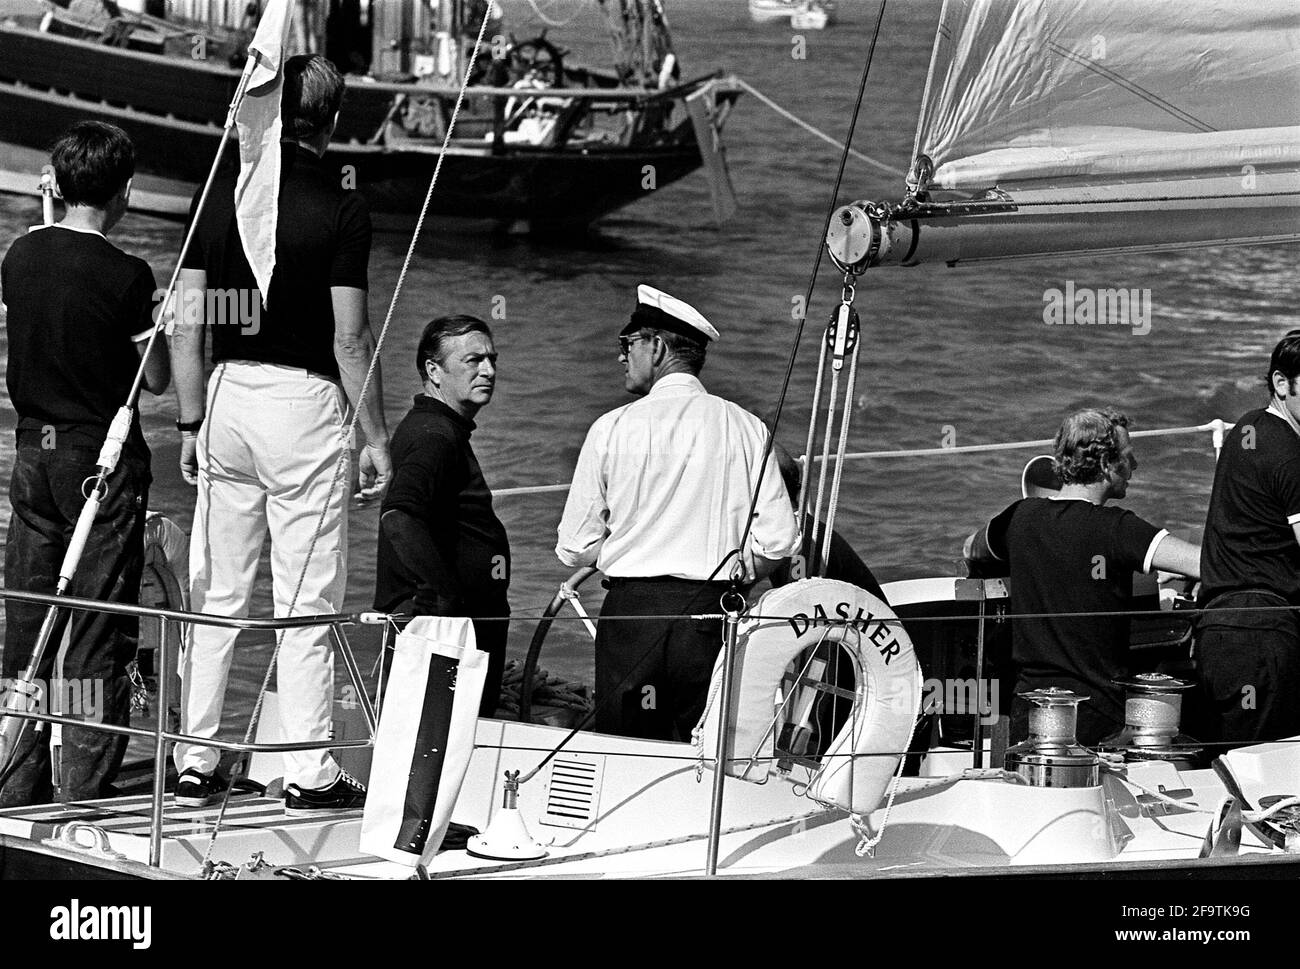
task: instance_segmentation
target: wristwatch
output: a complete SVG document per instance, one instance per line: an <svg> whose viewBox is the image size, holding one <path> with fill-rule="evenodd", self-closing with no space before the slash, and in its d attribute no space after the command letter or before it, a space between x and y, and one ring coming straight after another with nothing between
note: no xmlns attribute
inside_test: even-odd
<svg viewBox="0 0 1300 969"><path fill-rule="evenodd" d="M191 422L176 421L175 425L178 431L182 432L195 433L200 429L204 421L204 416Z"/></svg>

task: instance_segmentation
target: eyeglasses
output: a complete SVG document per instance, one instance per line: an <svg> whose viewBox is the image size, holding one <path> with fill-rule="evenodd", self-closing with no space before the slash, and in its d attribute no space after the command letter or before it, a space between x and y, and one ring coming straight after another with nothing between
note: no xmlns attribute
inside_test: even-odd
<svg viewBox="0 0 1300 969"><path fill-rule="evenodd" d="M622 336L618 337L619 352L621 356L627 356L632 345L640 341L650 340L654 337L641 334L630 336Z"/></svg>

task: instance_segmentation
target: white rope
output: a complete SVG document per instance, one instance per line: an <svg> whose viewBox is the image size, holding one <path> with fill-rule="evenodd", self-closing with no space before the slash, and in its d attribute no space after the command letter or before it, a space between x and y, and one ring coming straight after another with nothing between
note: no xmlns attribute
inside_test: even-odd
<svg viewBox="0 0 1300 969"><path fill-rule="evenodd" d="M1177 799L1169 796L1161 791L1150 788L1134 780L1122 772L1109 765L1103 759L1103 765L1127 784L1137 788L1144 793L1165 804L1193 813L1216 814L1217 810L1203 807L1195 801ZM1264 821L1280 811L1300 804L1300 797L1292 796L1279 801L1265 810L1242 811L1243 821L1256 823Z"/></svg>
<svg viewBox="0 0 1300 969"><path fill-rule="evenodd" d="M448 125L431 180L380 331L374 346L372 357L347 427L342 430L342 450L332 478L329 492L323 505L285 616L290 618L294 613L309 566L336 492L349 464L350 445L362 412L362 406L380 360L380 352L385 339L426 218L428 209L469 83L470 72L478 57L493 7L488 3ZM276 643L258 694L244 737L244 743L248 743L256 728L273 673L276 667L285 632L277 632ZM213 827L204 857L204 864L208 863L217 838L229 799L229 786Z"/></svg>
<svg viewBox="0 0 1300 969"><path fill-rule="evenodd" d="M809 556L816 554L815 545L816 536L819 530L821 512L826 493L826 483L830 450L830 443L833 431L835 409L839 396L839 383L840 369L832 367L829 395L826 411L826 423L823 436L822 452L818 459L821 463L815 499L812 508L812 521L811 536L808 541ZM851 406L851 402L846 402L846 406ZM819 567L825 563L818 563Z"/></svg>
<svg viewBox="0 0 1300 969"><path fill-rule="evenodd" d="M843 456L844 460L917 457L922 457L1050 447L1054 445L1053 438L988 444L887 451L872 451L848 453ZM1236 425L1218 420L1199 425L1129 432L1129 438L1141 438L1184 435L1198 433L1219 433ZM813 460L822 460L815 456Z"/></svg>
<svg viewBox="0 0 1300 969"><path fill-rule="evenodd" d="M898 765L889 783L884 811L879 830L872 834L866 817L851 812L850 819L851 827L859 837L859 842L855 849L855 856L860 857L874 857L875 850L884 836L907 758L907 753L900 755ZM905 749L910 752L916 729L919 723L924 691L918 690L912 722ZM918 662L917 668L918 674L920 670Z"/></svg>
<svg viewBox="0 0 1300 969"><path fill-rule="evenodd" d="M764 95L743 79L737 78L737 84L755 98L785 118L826 143L842 151L846 150L845 146L830 135L806 122ZM906 178L907 171L879 161L853 148L847 149L849 155L886 173Z"/></svg>
<svg viewBox="0 0 1300 969"><path fill-rule="evenodd" d="M561 21L557 21L550 18L541 10L538 4L535 0L527 0L528 4L533 10L536 16L546 24L551 27L560 28L564 27L574 20L580 11L580 9L576 9L567 20Z"/></svg>
<svg viewBox="0 0 1300 969"><path fill-rule="evenodd" d="M818 562L819 574L823 574L829 563L834 531L835 520L838 508L843 478L844 462L853 410L852 404L862 336L860 330L850 354L849 372L845 389L845 405L842 411L839 437L837 443L836 458L827 510L822 552ZM814 542L816 537L816 529L814 525Z"/></svg>
<svg viewBox="0 0 1300 969"><path fill-rule="evenodd" d="M1055 442L1051 439L1032 440L952 447L856 452L845 453L841 460L866 460L954 455L1051 447ZM1173 436L1200 433L1220 434L1236 425L1216 420L1200 425L1130 432L1130 438ZM494 490L495 497L522 496L568 492L570 484L549 485L523 486ZM819 455L815 455L813 461L821 463L823 458ZM798 458L800 462L806 462L806 455Z"/></svg>

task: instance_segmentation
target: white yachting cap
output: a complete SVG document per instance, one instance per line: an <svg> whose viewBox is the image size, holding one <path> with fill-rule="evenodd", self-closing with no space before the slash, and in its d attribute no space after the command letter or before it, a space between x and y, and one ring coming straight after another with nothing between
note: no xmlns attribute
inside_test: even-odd
<svg viewBox="0 0 1300 969"><path fill-rule="evenodd" d="M661 312L679 325L675 327L670 325L664 328L675 330L689 336L701 335L709 341L719 340L719 332L699 311L689 304L660 290L645 284L639 284L637 292L639 306L646 306Z"/></svg>

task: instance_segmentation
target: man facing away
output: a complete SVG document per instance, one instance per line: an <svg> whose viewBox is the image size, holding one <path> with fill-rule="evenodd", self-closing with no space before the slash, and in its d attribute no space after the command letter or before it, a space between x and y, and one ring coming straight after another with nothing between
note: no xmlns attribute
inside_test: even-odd
<svg viewBox="0 0 1300 969"><path fill-rule="evenodd" d="M10 497L13 510L5 550L5 575L8 588L52 594L71 535L84 503L83 482L95 475L97 459L115 412L126 402L153 326L154 277L147 263L116 248L105 237L127 211L134 166L134 147L121 128L88 120L73 125L56 141L52 158L58 188L66 207L63 221L16 239L0 267L0 291L7 309L8 390L19 419ZM137 605L144 554L143 536L150 481L150 454L136 414L67 595ZM0 807L45 802L56 792L63 801L109 797L126 748L126 737L72 727L63 728L60 778L52 775L47 726L40 730L27 728L9 779L0 792ZM129 722L130 686L126 668L135 652L139 624L134 616L74 611L61 679L78 683L83 699L101 689L105 710L63 710L123 726ZM7 684L27 667L47 608L42 605L8 601L2 673ZM161 394L170 379L167 349L159 340L146 362L143 387ZM54 688L55 660L69 613L62 611L36 676Z"/></svg>
<svg viewBox="0 0 1300 969"><path fill-rule="evenodd" d="M709 344L719 333L693 306L649 286L641 285L635 310L619 338L626 390L642 398L601 416L590 429L581 451L558 532L557 556L569 567L595 565L606 574L607 594L595 642L596 729L603 732L660 739L688 739L703 711L714 662L721 645L721 621L688 619L691 614L720 612L719 600L736 565L742 584L764 577L798 548L798 534L790 502L773 456L759 478L767 431L760 419L737 405L708 393L698 378ZM740 548L755 490L759 494L746 547Z"/></svg>
<svg viewBox="0 0 1300 969"><path fill-rule="evenodd" d="M1197 662L1209 703L1209 739L1236 742L1272 740L1300 734L1300 626L1294 608L1300 605L1300 397L1296 381L1300 373L1300 330L1292 330L1273 349L1265 379L1271 399L1268 407L1242 414L1220 450L1207 516L1202 552L1202 603L1208 611L1198 620Z"/></svg>
<svg viewBox="0 0 1300 969"><path fill-rule="evenodd" d="M510 552L506 531L493 509L491 495L470 443L475 415L490 402L495 387L497 354L488 324L474 317L461 315L436 318L425 327L415 357L424 390L392 436L393 477L382 506L378 547L375 609L391 614L473 617L476 645L491 657L479 714L491 717L498 701L506 651Z"/></svg>
<svg viewBox="0 0 1300 969"><path fill-rule="evenodd" d="M1055 686L1090 697L1079 706L1077 738L1082 745L1095 745L1124 725L1124 692L1111 681L1126 674L1130 626L1127 616L1134 572L1146 573L1155 568L1196 578L1199 572L1199 548L1177 538L1127 510L1105 506L1109 500L1124 498L1137 462L1127 429L1128 417L1113 410L1084 409L1065 417L1055 438L1055 467L1065 485L1052 497L1031 497L1015 502L967 540L964 556L977 567L992 560L1009 566L1011 614L1032 616L1012 619L1012 659L1017 672L1016 694ZM1029 703L1017 695L1011 710L1011 740L1024 740L1028 733Z"/></svg>
<svg viewBox="0 0 1300 969"><path fill-rule="evenodd" d="M214 306L253 305L259 320L208 319L215 369L203 394L203 326L178 326L174 338L182 472L198 485L190 558L192 609L236 618L246 616L260 550L269 529L276 616L338 613L342 607L346 584L346 474L337 481L338 468L350 458L345 432L347 407L359 407L366 443L359 458L363 495L375 495L387 482L389 464L378 367L364 403L358 397L375 348L367 316L367 269L371 232L367 206L320 163L337 119L345 85L338 71L321 56L296 56L286 62L282 112L284 127L275 266L265 307L243 252L235 220L233 172L214 184L180 276L186 299L202 302L208 287L254 297L212 302ZM289 741L328 741L332 717L333 655L326 628L285 630L276 668L281 721ZM182 666L184 732L208 738L217 734L237 630L195 624ZM292 815L361 808L365 792L323 749L285 754L286 810ZM185 806L201 806L219 799L225 786L216 773L220 753L214 748L178 743L176 801Z"/></svg>

